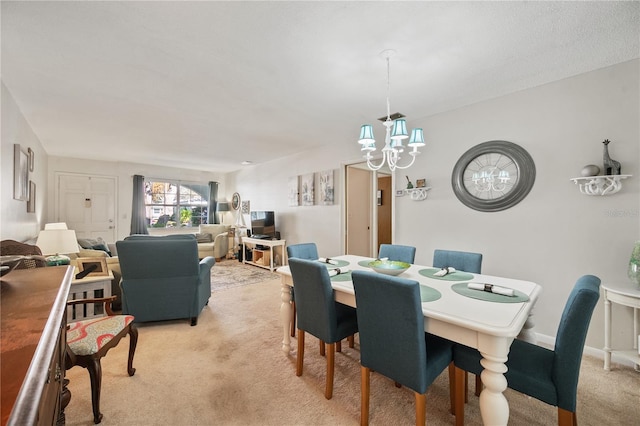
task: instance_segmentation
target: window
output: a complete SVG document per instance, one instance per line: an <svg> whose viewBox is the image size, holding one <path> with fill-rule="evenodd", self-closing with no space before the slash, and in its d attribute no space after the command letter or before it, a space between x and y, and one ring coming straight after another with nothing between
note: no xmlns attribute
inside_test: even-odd
<svg viewBox="0 0 640 426"><path fill-rule="evenodd" d="M209 196L209 188L207 184L173 181L145 180L145 194L146 216L148 226L153 228L174 227L189 227L207 223Z"/></svg>

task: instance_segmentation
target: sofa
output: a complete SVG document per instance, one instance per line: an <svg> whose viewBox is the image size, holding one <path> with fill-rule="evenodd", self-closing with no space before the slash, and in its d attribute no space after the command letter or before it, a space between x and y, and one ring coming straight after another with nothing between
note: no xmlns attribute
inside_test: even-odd
<svg viewBox="0 0 640 426"><path fill-rule="evenodd" d="M196 237L192 233L160 236L134 235L116 243L122 275L121 285L122 295L122 313L135 316L135 322L144 322L190 318L192 326L197 324L197 317L211 297L211 279L210 272L215 262L214 257L206 257L199 261Z"/></svg>
<svg viewBox="0 0 640 426"><path fill-rule="evenodd" d="M198 251L198 257L202 259L208 256L214 257L216 260L220 260L226 257L228 250L228 232L230 228L230 225L215 224L200 224L199 231L196 235Z"/></svg>

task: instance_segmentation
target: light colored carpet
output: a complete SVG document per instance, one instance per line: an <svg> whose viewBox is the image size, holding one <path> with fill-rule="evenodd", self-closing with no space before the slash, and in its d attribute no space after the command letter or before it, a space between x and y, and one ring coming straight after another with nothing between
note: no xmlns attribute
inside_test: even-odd
<svg viewBox="0 0 640 426"><path fill-rule="evenodd" d="M310 337L306 339L304 375L300 378L295 376L295 350L288 357L281 351L282 333L279 319L280 293L279 279L213 293L209 304L200 315L197 327L191 327L188 320L139 325L139 340L134 365L137 369L135 376L129 377L126 372L128 341L124 340L103 359L103 378L101 410L104 415L102 425L185 425L358 425L360 417L360 377L358 345L352 350L345 343L343 353L336 355L335 387L332 401L323 398L326 360L319 355L317 339ZM580 425L635 425L640 417L640 374L629 368L617 366L610 372L605 372L599 359L586 357L582 364L578 401L578 421ZM415 423L414 393L405 388L397 389L390 380L373 373L370 424L375 425L410 425ZM510 425L557 425L556 408L507 389L506 396L511 406ZM93 425L88 372L79 366L67 371L72 397L66 412L68 425ZM448 377L446 371L431 386L427 395L427 420L429 425L452 425L455 419L449 413ZM477 398L470 393L465 419L467 425L481 425Z"/></svg>
<svg viewBox="0 0 640 426"><path fill-rule="evenodd" d="M262 268L243 264L236 260L228 260L216 261L215 265L211 269L211 283L212 291L219 291L269 280L276 279L278 275Z"/></svg>

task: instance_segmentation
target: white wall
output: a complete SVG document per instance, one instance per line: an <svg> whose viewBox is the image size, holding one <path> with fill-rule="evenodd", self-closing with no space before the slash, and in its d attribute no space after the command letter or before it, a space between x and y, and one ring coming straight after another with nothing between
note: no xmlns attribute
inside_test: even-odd
<svg viewBox="0 0 640 426"><path fill-rule="evenodd" d="M47 201L47 156L40 141L26 121L14 99L4 84L1 84L1 138L0 161L1 165L0 202L0 239L12 239L18 241L25 241L36 237L41 226ZM13 185L14 159L13 150L16 143L24 150L31 148L35 153L34 171L29 173L29 179L36 184L36 213L27 213L27 202L13 199Z"/></svg>
<svg viewBox="0 0 640 426"><path fill-rule="evenodd" d="M396 198L395 242L417 246L416 262L430 265L434 248L482 252L483 272L508 276L535 281L544 288L536 307L536 332L554 337L566 298L577 278L585 274L597 274L604 282L627 281L626 268L634 241L640 239L640 152L639 61L635 60L409 123L410 127L424 127L427 144L414 166L398 175L398 190L404 186L407 174L412 181L425 177L432 189L426 201L412 201L407 197ZM341 206L288 207L287 202L287 177L333 168L337 168L359 156L355 127L353 139L344 141L343 151L320 149L263 165L249 167L227 177L227 192L239 191L243 199L250 199L252 210L271 209L276 211L277 226L288 244L315 240L322 255L334 255L342 251ZM451 186L451 172L458 158L471 147L488 140L507 140L520 145L530 153L536 163L536 181L530 194L518 205L502 212L484 213L467 208L456 199ZM612 140L609 146L611 157L621 162L623 173L634 175L625 181L621 193L606 197L583 196L569 178L579 176L583 165L602 164L603 139ZM631 309L615 307L613 344L629 346L632 339ZM587 344L600 349L603 345L603 309L601 301L594 312ZM336 202L340 203L342 195L342 174L336 171Z"/></svg>

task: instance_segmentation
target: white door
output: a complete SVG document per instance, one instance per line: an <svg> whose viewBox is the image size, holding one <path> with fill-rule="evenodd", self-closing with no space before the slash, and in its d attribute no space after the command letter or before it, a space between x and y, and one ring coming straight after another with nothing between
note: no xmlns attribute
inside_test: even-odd
<svg viewBox="0 0 640 426"><path fill-rule="evenodd" d="M68 228L75 230L77 238L102 238L108 243L115 243L116 233L116 207L115 203L116 197L116 177L111 177L58 173L57 178L57 221L67 223Z"/></svg>

